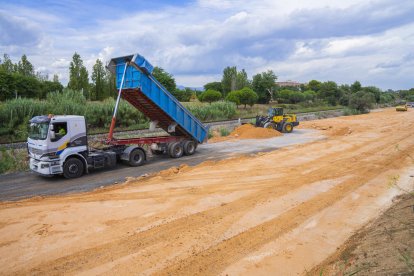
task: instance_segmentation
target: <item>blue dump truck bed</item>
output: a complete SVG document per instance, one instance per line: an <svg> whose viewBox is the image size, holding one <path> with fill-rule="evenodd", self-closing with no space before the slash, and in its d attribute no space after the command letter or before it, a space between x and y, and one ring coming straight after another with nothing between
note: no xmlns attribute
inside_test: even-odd
<svg viewBox="0 0 414 276"><path fill-rule="evenodd" d="M122 90L121 94L123 98L140 111L152 121L157 122L157 126L174 136L182 136L193 139L199 143L201 143L207 139L208 129L192 114L164 87L158 82L152 74L153 67L145 58L138 54L111 59L108 67L111 72L115 73L117 89L121 88L122 82ZM123 83L122 81L126 64L127 65Z"/></svg>

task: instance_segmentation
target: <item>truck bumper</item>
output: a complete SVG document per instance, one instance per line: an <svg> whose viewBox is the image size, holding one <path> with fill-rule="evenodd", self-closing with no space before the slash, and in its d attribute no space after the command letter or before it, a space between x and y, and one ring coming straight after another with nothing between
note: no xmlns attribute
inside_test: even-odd
<svg viewBox="0 0 414 276"><path fill-rule="evenodd" d="M59 161L45 161L37 160L33 158L30 158L30 160L29 165L31 170L36 173L45 176L49 176L59 174L61 174L63 171Z"/></svg>

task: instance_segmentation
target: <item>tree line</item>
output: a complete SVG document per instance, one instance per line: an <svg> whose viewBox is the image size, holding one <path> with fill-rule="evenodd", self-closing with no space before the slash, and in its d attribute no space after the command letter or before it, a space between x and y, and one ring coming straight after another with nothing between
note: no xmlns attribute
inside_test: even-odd
<svg viewBox="0 0 414 276"><path fill-rule="evenodd" d="M277 77L275 73L271 70L255 74L250 81L245 70L238 71L236 66L232 67L226 67L223 72L221 81L211 82L204 85L205 92L202 93L199 98L203 101L211 102L223 99L236 103L236 105L252 105L256 103L266 104L270 103L295 104L300 103L337 106L338 105L347 106L362 112L366 112L375 104L381 104L394 103L400 101L414 101L414 89L394 91L392 90L383 91L377 87L373 86L362 86L360 82L356 81L351 84L343 84L339 85L333 81L320 82L316 80L312 80L308 83L293 87L280 86L276 84Z"/></svg>
<svg viewBox="0 0 414 276"><path fill-rule="evenodd" d="M43 75L39 72L35 72L34 67L30 61L28 60L26 55L23 55L18 63L13 63L8 55L4 53L3 58L0 58L0 101L2 101L19 97L32 98L45 98L48 93L54 91L61 91L63 87L59 81L57 75L54 75L52 81L49 81L47 75Z"/></svg>
<svg viewBox="0 0 414 276"><path fill-rule="evenodd" d="M368 110L375 103L381 104L394 102L399 100L414 101L414 89L394 91L390 90L384 91L374 86L363 87L358 80L351 84L343 84L339 85L333 81L322 82L314 80L296 87L282 87L275 84L278 78L272 69L253 75L250 80L245 69L239 71L236 66L227 66L223 71L221 80L204 84L204 91L199 91L189 88L178 89L174 76L159 67L154 68L153 74L158 81L180 101L186 102L196 98L203 102L213 102L221 100L231 101L237 105L251 106L256 103L264 104L273 103L286 103L295 104L299 103L339 105L346 106L363 111ZM48 76L35 71L34 67L25 54L16 64L12 62L8 55L4 54L0 61L0 101L19 97L44 99L49 92L61 92L64 87L59 81L58 75L54 75L50 81ZM75 52L69 65L69 80L66 88L76 91L81 91L87 100L99 101L116 96L115 76L106 68L101 60L97 58L90 76L80 55Z"/></svg>

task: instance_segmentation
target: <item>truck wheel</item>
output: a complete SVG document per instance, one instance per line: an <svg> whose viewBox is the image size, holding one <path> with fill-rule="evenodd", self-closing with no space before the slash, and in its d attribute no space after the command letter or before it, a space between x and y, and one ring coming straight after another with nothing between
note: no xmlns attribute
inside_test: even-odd
<svg viewBox="0 0 414 276"><path fill-rule="evenodd" d="M196 149L196 142L195 142L191 140L186 140L188 141L185 141L183 145L184 153L186 155L191 155L195 153Z"/></svg>
<svg viewBox="0 0 414 276"><path fill-rule="evenodd" d="M180 142L176 142L171 144L170 143L168 150L169 148L169 153L170 157L175 158L180 158L183 154L183 147Z"/></svg>
<svg viewBox="0 0 414 276"><path fill-rule="evenodd" d="M283 125L283 129L282 129L284 133L291 133L293 130L293 125L291 123L287 123Z"/></svg>
<svg viewBox="0 0 414 276"><path fill-rule="evenodd" d="M128 164L134 167L143 165L143 164L145 161L145 153L140 149L135 149L130 153L129 160Z"/></svg>
<svg viewBox="0 0 414 276"><path fill-rule="evenodd" d="M64 177L69 179L72 178L77 178L81 176L82 176L84 169L84 165L82 161L76 158L69 158L65 163L63 167L63 173Z"/></svg>

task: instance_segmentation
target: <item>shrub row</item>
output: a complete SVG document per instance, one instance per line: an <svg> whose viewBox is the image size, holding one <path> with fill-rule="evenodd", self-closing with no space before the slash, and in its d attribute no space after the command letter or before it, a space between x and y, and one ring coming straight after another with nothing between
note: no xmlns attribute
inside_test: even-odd
<svg viewBox="0 0 414 276"><path fill-rule="evenodd" d="M115 99L109 98L101 102L93 102L87 101L83 95L79 92L68 90L61 92L52 93L48 95L46 100L41 100L21 98L10 100L0 104L0 135L2 142L7 142L19 140L25 140L27 136L27 125L29 120L34 116L40 115L55 114L63 115L65 114L85 116L90 130L109 127L111 120L115 103ZM198 118L203 121L210 121L231 118L235 116L236 112L236 108L234 104L226 102L217 102L210 105L186 104L187 108ZM121 101L118 111L117 122L117 127L130 128L138 128L148 123L148 119L131 105L125 101Z"/></svg>

